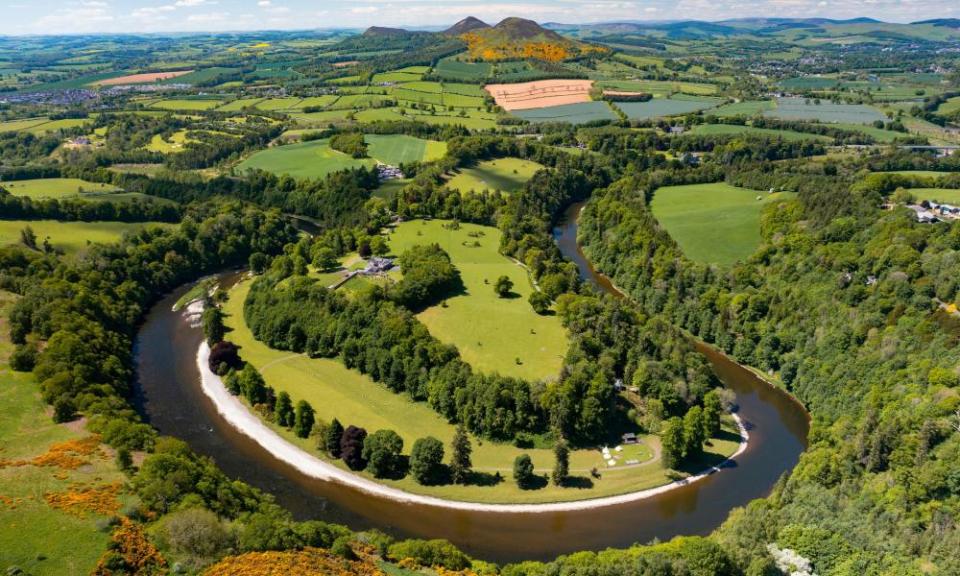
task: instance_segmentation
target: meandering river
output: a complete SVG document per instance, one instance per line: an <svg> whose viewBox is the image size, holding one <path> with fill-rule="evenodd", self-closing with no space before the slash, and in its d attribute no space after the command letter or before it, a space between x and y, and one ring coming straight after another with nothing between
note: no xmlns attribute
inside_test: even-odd
<svg viewBox="0 0 960 576"><path fill-rule="evenodd" d="M657 538L666 539L679 534L707 534L720 524L732 508L767 494L780 475L794 466L806 444L808 416L801 406L787 394L767 384L752 373L707 346L702 347L718 375L736 394L740 415L751 433L747 449L724 470L698 482L640 501L600 509L539 513L517 513L462 511L417 504L407 504L367 495L345 485L313 479L277 459L223 421L208 398L201 392L195 354L203 336L200 329L190 327L181 313L171 311L186 285L157 304L150 312L137 338L138 377L137 404L142 413L161 433L183 439L197 452L211 457L224 472L270 493L299 519L313 518L346 524L356 529L376 527L398 536L447 538L475 557L498 562L547 558L577 550L624 546ZM617 292L609 281L594 271L576 244L576 219L581 205L571 206L566 219L556 230L557 241L563 253L578 265L584 278L606 291Z"/></svg>

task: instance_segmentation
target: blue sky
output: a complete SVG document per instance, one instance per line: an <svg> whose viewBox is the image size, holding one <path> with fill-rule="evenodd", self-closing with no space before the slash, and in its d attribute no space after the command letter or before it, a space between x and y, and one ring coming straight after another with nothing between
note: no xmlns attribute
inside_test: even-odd
<svg viewBox="0 0 960 576"><path fill-rule="evenodd" d="M904 22L931 18L960 17L960 3L956 0L515 0L446 0L442 2L423 0L62 0L0 0L4 15L0 20L0 34L209 31L384 26L424 26L450 24L470 14L493 23L506 16L520 16L540 21L589 22L631 19L640 20L696 19L715 20L751 16L818 16L840 18L867 16L893 22Z"/></svg>

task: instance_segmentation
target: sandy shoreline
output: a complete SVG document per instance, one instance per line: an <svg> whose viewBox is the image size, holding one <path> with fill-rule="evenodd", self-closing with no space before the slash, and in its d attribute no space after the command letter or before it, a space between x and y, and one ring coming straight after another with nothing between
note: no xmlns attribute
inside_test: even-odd
<svg viewBox="0 0 960 576"><path fill-rule="evenodd" d="M347 485L370 495L405 503L459 510L498 513L548 513L583 510L613 506L643 500L698 481L720 471L724 465L744 452L748 445L749 434L738 415L732 414L740 430L741 440L737 451L722 463L694 476L657 487L621 495L566 502L535 504L490 504L451 500L411 493L378 483L330 464L292 444L275 432L226 389L220 377L209 369L208 360L210 349L205 340L199 347L196 358L203 393L212 401L221 417L239 432L250 438L275 457L310 477Z"/></svg>

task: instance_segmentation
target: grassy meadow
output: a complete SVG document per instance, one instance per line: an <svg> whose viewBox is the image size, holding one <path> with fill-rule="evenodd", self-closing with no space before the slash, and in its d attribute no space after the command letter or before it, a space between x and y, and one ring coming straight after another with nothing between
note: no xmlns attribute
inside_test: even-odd
<svg viewBox="0 0 960 576"><path fill-rule="evenodd" d="M35 199L63 199L83 197L85 195L108 195L120 190L111 184L95 183L73 178L45 178L14 181L0 182L0 186L15 196L23 196Z"/></svg>
<svg viewBox="0 0 960 576"><path fill-rule="evenodd" d="M724 183L664 187L655 191L651 206L653 214L677 242L689 258L700 262L728 266L751 255L760 244L760 215L762 207L767 203L784 197L783 193L770 194L734 187Z"/></svg>
<svg viewBox="0 0 960 576"><path fill-rule="evenodd" d="M604 120L616 121L618 117L605 102L597 101L574 104L569 104L544 108L521 110L516 110L510 113L533 123L560 122L568 122L572 124L581 124L589 122Z"/></svg>
<svg viewBox="0 0 960 576"><path fill-rule="evenodd" d="M26 226L30 226L36 235L38 245L42 244L45 238L49 237L52 245L68 254L75 254L92 244L117 242L125 232L140 230L151 225L168 226L168 224L108 222L64 222L49 220L0 220L0 246L19 243L21 232Z"/></svg>
<svg viewBox="0 0 960 576"><path fill-rule="evenodd" d="M474 167L462 169L447 182L447 187L465 194L470 193L478 193L486 190L510 193L519 189L538 171L544 167L535 162L508 157L480 162Z"/></svg>

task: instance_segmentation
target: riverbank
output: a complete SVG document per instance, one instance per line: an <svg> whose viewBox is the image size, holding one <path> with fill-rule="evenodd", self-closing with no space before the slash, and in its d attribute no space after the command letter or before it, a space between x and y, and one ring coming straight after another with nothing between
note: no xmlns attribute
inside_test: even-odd
<svg viewBox="0 0 960 576"><path fill-rule="evenodd" d="M720 471L732 460L744 452L748 446L749 434L741 419L736 414L732 415L740 431L740 442L738 448L727 460L700 473L665 485L619 495L571 501L534 504L496 504L450 500L408 492L382 484L340 468L313 455L285 439L272 429L226 389L221 378L211 371L208 366L209 346L202 342L196 356L197 368L200 374L202 391L213 403L220 416L232 427L258 444L276 458L312 478L343 484L367 494L403 503L466 511L501 513L553 513L610 507L643 500L695 483Z"/></svg>

